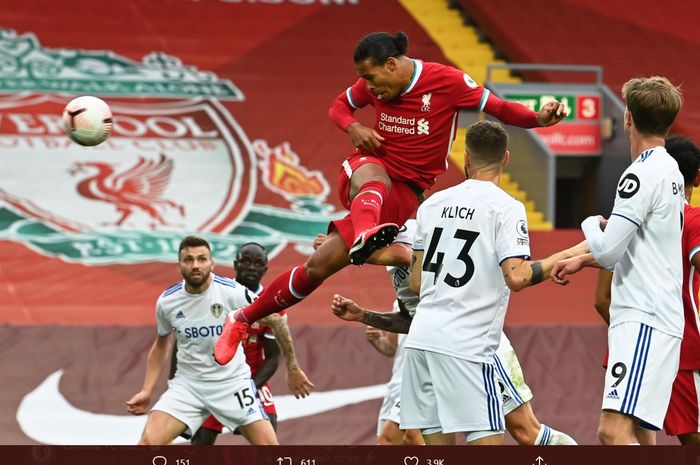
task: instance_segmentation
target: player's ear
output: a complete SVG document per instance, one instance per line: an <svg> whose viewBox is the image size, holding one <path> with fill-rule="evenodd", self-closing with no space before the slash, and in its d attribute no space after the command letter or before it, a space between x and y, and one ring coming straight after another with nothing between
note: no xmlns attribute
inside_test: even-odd
<svg viewBox="0 0 700 465"><path fill-rule="evenodd" d="M700 186L700 170L697 171L699 172L697 172L693 182L693 187L696 187Z"/></svg>
<svg viewBox="0 0 700 465"><path fill-rule="evenodd" d="M384 65L388 70L392 72L396 71L396 70L398 66L398 62L396 58L394 57L388 57Z"/></svg>
<svg viewBox="0 0 700 465"><path fill-rule="evenodd" d="M503 167L504 167L508 166L510 159L510 155L509 150L506 150L505 155L503 162Z"/></svg>
<svg viewBox="0 0 700 465"><path fill-rule="evenodd" d="M467 180L468 179L470 178L469 173L469 169L471 162L471 157L467 149L465 147L464 156L464 174Z"/></svg>

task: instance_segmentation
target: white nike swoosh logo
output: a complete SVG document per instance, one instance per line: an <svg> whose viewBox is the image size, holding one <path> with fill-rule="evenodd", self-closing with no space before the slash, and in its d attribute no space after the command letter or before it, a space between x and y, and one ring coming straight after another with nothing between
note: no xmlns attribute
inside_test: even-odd
<svg viewBox="0 0 700 465"><path fill-rule="evenodd" d="M19 404L16 417L21 429L29 438L40 443L55 445L128 445L137 444L148 416L117 415L94 413L78 409L69 403L58 389L63 370L58 370L49 376L35 389L26 395ZM386 392L386 383L369 386L320 392L316 392L304 399L296 399L291 395L273 396L278 412L278 422L313 415L358 403L383 397ZM183 439L179 438L174 442L187 442Z"/></svg>

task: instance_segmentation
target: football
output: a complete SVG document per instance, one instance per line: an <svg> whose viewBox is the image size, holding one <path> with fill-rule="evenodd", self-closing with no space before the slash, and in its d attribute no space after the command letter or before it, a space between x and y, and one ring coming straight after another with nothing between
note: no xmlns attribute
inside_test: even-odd
<svg viewBox="0 0 700 465"><path fill-rule="evenodd" d="M65 133L70 139L79 144L85 146L95 146L105 141L111 132L112 126L112 113L110 108L106 102L99 98L92 96L82 96L74 99L69 102L64 109L62 115Z"/></svg>

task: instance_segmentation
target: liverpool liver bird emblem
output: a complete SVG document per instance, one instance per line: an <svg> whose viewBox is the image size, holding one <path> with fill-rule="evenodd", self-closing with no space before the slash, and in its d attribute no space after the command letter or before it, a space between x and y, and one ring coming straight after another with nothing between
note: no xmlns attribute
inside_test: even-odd
<svg viewBox="0 0 700 465"><path fill-rule="evenodd" d="M146 214L153 221L149 224L151 228L168 225L161 212L168 208L176 209L183 218L185 213L183 206L162 197L168 185L174 164L172 160L161 154L158 160L150 160L140 156L137 162L130 168L117 173L113 164L102 162L75 162L69 171L73 175L87 173L92 175L78 182L77 192L85 198L113 204L120 216L118 220L110 225L119 226L124 224L128 218L138 210Z"/></svg>

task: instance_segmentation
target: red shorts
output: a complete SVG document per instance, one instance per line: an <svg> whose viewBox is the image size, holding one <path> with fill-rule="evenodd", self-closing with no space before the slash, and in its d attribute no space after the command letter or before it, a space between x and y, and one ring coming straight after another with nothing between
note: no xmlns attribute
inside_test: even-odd
<svg viewBox="0 0 700 465"><path fill-rule="evenodd" d="M263 406L263 410L269 415L277 416L276 408L268 385L266 383L262 388L257 391L259 400ZM222 432L223 426L212 414L202 423L201 427L212 430L220 434Z"/></svg>
<svg viewBox="0 0 700 465"><path fill-rule="evenodd" d="M698 406L700 398L700 370L679 370L673 385L670 402L664 422L664 428L667 434L675 436L688 433L695 433L700 432L700 419Z"/></svg>
<svg viewBox="0 0 700 465"><path fill-rule="evenodd" d="M212 430L220 434L222 432L223 426L213 415L211 415L202 423L201 428L205 428L211 430Z"/></svg>
<svg viewBox="0 0 700 465"><path fill-rule="evenodd" d="M270 391L269 386L265 383L258 391L258 397L262 405L265 412L269 415L277 415L276 408L275 404Z"/></svg>
<svg viewBox="0 0 700 465"><path fill-rule="evenodd" d="M393 223L401 226L414 215L420 203L419 198L420 194L407 183L402 181L391 180L392 184L386 199L383 203L379 223ZM353 172L363 165L369 163L379 164L386 169L386 166L380 158L358 153L347 159L342 163L338 178L338 189L341 203L346 209L350 209L350 199L351 177ZM344 218L332 221L329 227L329 233L334 227L344 240L349 251L355 239L355 234L353 224L349 213Z"/></svg>

